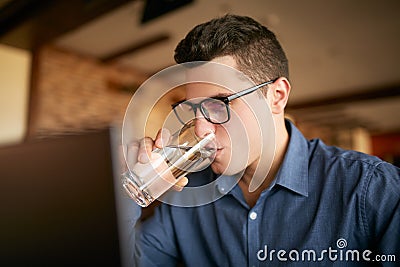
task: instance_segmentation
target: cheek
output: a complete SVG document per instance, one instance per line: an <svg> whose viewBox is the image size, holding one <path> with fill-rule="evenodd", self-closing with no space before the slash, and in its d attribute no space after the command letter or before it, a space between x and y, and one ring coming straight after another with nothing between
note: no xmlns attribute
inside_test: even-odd
<svg viewBox="0 0 400 267"><path fill-rule="evenodd" d="M259 128L252 114L240 114L232 109L231 119L229 122L223 125L223 129L218 129L217 134L220 134L220 142L225 147L222 154L219 158L219 163L225 167L224 173L228 175L236 174L244 169L259 156Z"/></svg>
<svg viewBox="0 0 400 267"><path fill-rule="evenodd" d="M249 150L252 150L260 145L261 137L261 132L260 125L256 117L249 107L243 103L235 110L232 109L232 125L229 127L235 130L233 131L239 131L241 139L249 148Z"/></svg>

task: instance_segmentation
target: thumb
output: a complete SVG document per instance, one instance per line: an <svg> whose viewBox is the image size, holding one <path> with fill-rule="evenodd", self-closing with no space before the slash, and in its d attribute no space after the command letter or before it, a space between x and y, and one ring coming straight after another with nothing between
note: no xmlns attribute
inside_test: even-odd
<svg viewBox="0 0 400 267"><path fill-rule="evenodd" d="M173 189L177 191L182 191L184 186L185 187L188 183L188 181L187 177L182 177L174 184Z"/></svg>

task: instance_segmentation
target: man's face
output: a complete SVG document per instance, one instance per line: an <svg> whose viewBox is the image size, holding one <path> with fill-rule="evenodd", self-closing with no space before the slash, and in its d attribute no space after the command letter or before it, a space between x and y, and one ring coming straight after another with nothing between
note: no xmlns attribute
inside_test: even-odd
<svg viewBox="0 0 400 267"><path fill-rule="evenodd" d="M251 108L244 100L246 96L232 101L229 106L231 117L229 121L223 124L212 124L202 117L201 113L197 111L195 124L197 134L201 137L211 131L215 132L217 145L218 149L214 161L211 166L215 173L220 174L233 175L243 170L258 159L260 155L260 149L261 139L259 126ZM208 83L191 83L186 86L186 99L194 103L199 102L206 97L225 96L232 94L233 92L223 87ZM236 64L232 57L226 56L214 60L217 62L236 68ZM247 88L234 88L237 90L242 90Z"/></svg>

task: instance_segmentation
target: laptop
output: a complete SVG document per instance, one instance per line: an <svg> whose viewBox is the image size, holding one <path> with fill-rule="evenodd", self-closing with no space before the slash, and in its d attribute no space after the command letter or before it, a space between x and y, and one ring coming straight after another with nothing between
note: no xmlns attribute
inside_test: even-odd
<svg viewBox="0 0 400 267"><path fill-rule="evenodd" d="M138 207L129 200L125 200L120 191L118 176L119 172L113 151L116 147L114 135L110 129L53 137L0 148L0 266L130 266L128 254L133 254L130 248L134 239L126 229L124 222L133 222L122 217L129 216L121 209L125 208L130 211Z"/></svg>

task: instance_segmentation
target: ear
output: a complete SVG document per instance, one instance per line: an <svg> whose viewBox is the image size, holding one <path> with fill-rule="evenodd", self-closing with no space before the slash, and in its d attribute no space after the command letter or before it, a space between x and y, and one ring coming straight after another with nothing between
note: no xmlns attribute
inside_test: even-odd
<svg viewBox="0 0 400 267"><path fill-rule="evenodd" d="M273 114L278 114L283 113L287 103L291 88L291 86L288 80L284 77L280 77L272 84L268 90L268 96L271 110Z"/></svg>

